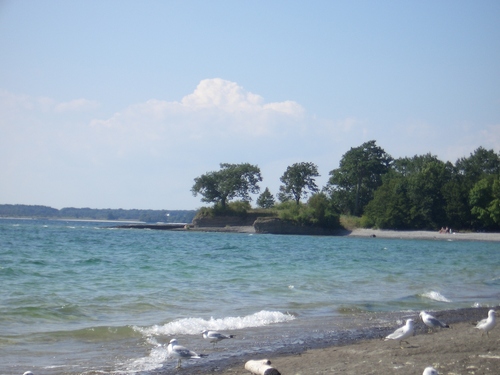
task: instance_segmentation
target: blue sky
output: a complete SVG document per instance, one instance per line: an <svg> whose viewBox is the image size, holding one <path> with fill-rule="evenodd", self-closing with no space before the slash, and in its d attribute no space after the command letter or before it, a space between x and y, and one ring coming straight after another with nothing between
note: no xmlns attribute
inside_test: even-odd
<svg viewBox="0 0 500 375"><path fill-rule="evenodd" d="M2 0L0 4L0 204L42 204L57 208L70 207L166 209L195 209L205 205L189 192L196 176L219 169L219 163L250 163L260 166L264 180L260 186L277 193L282 173L295 162L314 162L319 169L318 185L322 188L346 151L372 139L394 158L432 153L442 160L454 162L469 155L480 146L500 152L500 1L491 1L175 1L52 1Z"/></svg>

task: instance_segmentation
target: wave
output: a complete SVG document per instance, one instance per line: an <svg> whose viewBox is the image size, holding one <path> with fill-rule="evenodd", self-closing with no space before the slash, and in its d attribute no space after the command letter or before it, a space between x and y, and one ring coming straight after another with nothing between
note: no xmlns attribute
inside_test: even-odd
<svg viewBox="0 0 500 375"><path fill-rule="evenodd" d="M150 327L141 327L135 326L132 328L146 336L159 335L177 335L181 334L188 335L198 335L202 331L206 329L215 330L232 330L253 327L257 327L294 320L294 316L288 313L284 313L277 311L268 311L262 310L262 311L242 317L227 317L220 319L211 318L207 320L200 318L187 318L181 319L162 325L154 325Z"/></svg>
<svg viewBox="0 0 500 375"><path fill-rule="evenodd" d="M436 301L440 302L444 302L451 303L452 301L444 296L440 293L436 291L431 291L420 294L419 293L419 297L426 298Z"/></svg>

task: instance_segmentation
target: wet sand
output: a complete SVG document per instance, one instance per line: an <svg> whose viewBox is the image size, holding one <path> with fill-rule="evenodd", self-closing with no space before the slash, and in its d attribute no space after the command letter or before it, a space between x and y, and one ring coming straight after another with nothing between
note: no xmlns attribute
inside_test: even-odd
<svg viewBox="0 0 500 375"><path fill-rule="evenodd" d="M455 375L462 374L500 374L500 327L496 327L487 335L482 336L482 332L475 327L476 322L487 315L487 308L479 308L437 312L433 314L438 318L449 323L452 328L439 330L429 333L421 321L417 323L416 335L408 339L408 344L404 343L401 348L397 340L383 341L383 337L372 339L361 339L348 343L331 343L331 346L309 349L306 342L303 351L298 350L294 353L242 358L231 363L217 367L200 369L188 363L184 368L176 370L176 374L198 374L247 375L251 373L243 368L247 360L269 359L273 367L283 375L340 374L352 375L369 374L410 374L421 375L426 366L433 366L441 374Z"/></svg>

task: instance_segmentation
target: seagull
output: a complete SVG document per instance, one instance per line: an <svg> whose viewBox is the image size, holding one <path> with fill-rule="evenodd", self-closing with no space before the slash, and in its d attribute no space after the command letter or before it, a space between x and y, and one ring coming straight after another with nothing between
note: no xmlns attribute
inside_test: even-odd
<svg viewBox="0 0 500 375"><path fill-rule="evenodd" d="M430 330L432 330L437 327L446 328L451 328L446 324L440 321L433 316L424 311L421 311L420 314L419 314L424 324L430 328Z"/></svg>
<svg viewBox="0 0 500 375"><path fill-rule="evenodd" d="M496 323L495 314L495 310L491 309L488 313L488 318L484 319L477 323L476 328L477 328L483 331L482 335L483 337L484 333L485 331L488 337L489 335L489 331L493 329L495 327Z"/></svg>
<svg viewBox="0 0 500 375"><path fill-rule="evenodd" d="M234 335L225 335L215 331L204 330L202 333L204 339L208 339L213 345L215 348L216 343L222 340L226 339L230 339L234 337Z"/></svg>
<svg viewBox="0 0 500 375"><path fill-rule="evenodd" d="M384 341L391 339L400 341L400 346L402 349L401 345L403 341L409 344L405 339L413 335L414 333L414 323L413 319L407 319L406 322L405 326L401 327L396 330L391 334L385 337Z"/></svg>
<svg viewBox="0 0 500 375"><path fill-rule="evenodd" d="M198 359L207 355L200 355L178 344L176 339L172 339L167 347L168 357L174 357L178 358L178 363L176 368L180 368L182 359Z"/></svg>
<svg viewBox="0 0 500 375"><path fill-rule="evenodd" d="M425 368L423 374L421 375L438 375L438 374L437 370L432 367L431 368L430 366Z"/></svg>
<svg viewBox="0 0 500 375"><path fill-rule="evenodd" d="M30 371L27 371L22 374L24 375L32 375L34 374Z"/></svg>

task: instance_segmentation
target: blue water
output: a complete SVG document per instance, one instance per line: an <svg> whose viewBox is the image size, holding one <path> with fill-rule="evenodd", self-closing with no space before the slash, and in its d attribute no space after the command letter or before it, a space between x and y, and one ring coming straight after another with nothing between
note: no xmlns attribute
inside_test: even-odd
<svg viewBox="0 0 500 375"><path fill-rule="evenodd" d="M174 336L183 344L198 351L210 353L208 361L235 357L259 348L287 345L286 337L305 337L309 331L317 336L332 330L334 325L358 317L358 323L371 313L371 324L384 324L383 313L449 309L478 306L497 306L500 301L500 244L495 242L403 240L371 238L325 237L112 229L113 223L1 219L0 224L0 373L21 374L29 369L36 374L174 373L175 361L167 359L164 345ZM225 341L225 350L217 351L201 339L200 331L206 328L222 330L238 337ZM324 326L324 322L332 323L329 329Z"/></svg>

